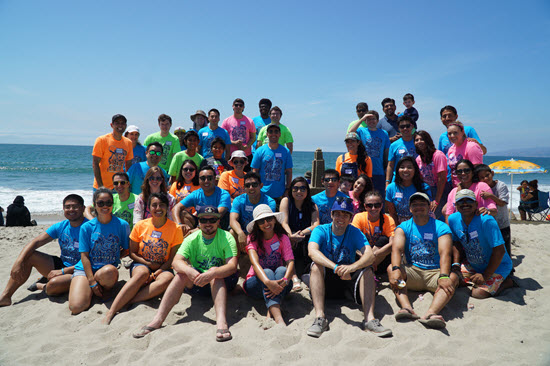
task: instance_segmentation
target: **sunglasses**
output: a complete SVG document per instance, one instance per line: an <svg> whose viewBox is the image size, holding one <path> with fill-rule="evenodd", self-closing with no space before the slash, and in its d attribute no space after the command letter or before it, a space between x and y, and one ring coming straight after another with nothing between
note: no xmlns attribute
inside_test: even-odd
<svg viewBox="0 0 550 366"><path fill-rule="evenodd" d="M98 201L97 200L96 205L101 208L102 207L111 207L113 205L113 201L111 200L107 200L109 201Z"/></svg>
<svg viewBox="0 0 550 366"><path fill-rule="evenodd" d="M244 186L245 188L249 188L253 187L255 188L259 186L260 184L258 182L255 182L251 183L245 183Z"/></svg>
<svg viewBox="0 0 550 366"><path fill-rule="evenodd" d="M349 205L352 205L352 199L348 197L344 197L338 196L340 197L336 197L335 201L339 204L342 204L344 202Z"/></svg>
<svg viewBox="0 0 550 366"><path fill-rule="evenodd" d="M472 169L468 168L464 169L457 169L456 172L457 175L464 174L468 174L472 172Z"/></svg>
<svg viewBox="0 0 550 366"><path fill-rule="evenodd" d="M212 218L199 218L199 223L205 224L208 223L212 223L210 224L216 223L219 219L214 217Z"/></svg>
<svg viewBox="0 0 550 366"><path fill-rule="evenodd" d="M271 222L275 220L275 217L274 216L270 216L270 217L263 218L256 221L259 224L257 225L262 225L267 221Z"/></svg>
<svg viewBox="0 0 550 366"><path fill-rule="evenodd" d="M149 155L154 156L154 155L161 156L162 156L162 152L156 151L151 151L153 150L149 151Z"/></svg>
<svg viewBox="0 0 550 366"><path fill-rule="evenodd" d="M410 124L406 124L404 125L400 125L399 128L402 129L408 129L412 127L412 125Z"/></svg>
<svg viewBox="0 0 550 366"><path fill-rule="evenodd" d="M196 170L193 168L183 168L182 170L185 172L192 172Z"/></svg>
<svg viewBox="0 0 550 366"><path fill-rule="evenodd" d="M203 176L199 177L200 180L204 182L205 181L211 181L215 178L214 177L213 175L206 175L208 176Z"/></svg>
<svg viewBox="0 0 550 366"><path fill-rule="evenodd" d="M246 160L242 159L236 159L232 160L234 164L238 165L245 164L246 162Z"/></svg>
<svg viewBox="0 0 550 366"><path fill-rule="evenodd" d="M373 209L374 208L380 208L382 207L382 203L378 202L380 203L366 203L365 206L366 207Z"/></svg>
<svg viewBox="0 0 550 366"><path fill-rule="evenodd" d="M292 189L293 192L305 192L307 191L307 187L305 186L293 186Z"/></svg>
<svg viewBox="0 0 550 366"><path fill-rule="evenodd" d="M469 199L461 199L460 201L456 202L457 207L458 206L469 205L473 205L474 203L475 202Z"/></svg>
<svg viewBox="0 0 550 366"><path fill-rule="evenodd" d="M244 105L239 103L235 103L234 106L235 107L242 107L240 108L244 107Z"/></svg>
<svg viewBox="0 0 550 366"><path fill-rule="evenodd" d="M152 176L147 179L150 181L159 181L159 182L163 180L165 178L156 176Z"/></svg>
<svg viewBox="0 0 550 366"><path fill-rule="evenodd" d="M339 178L333 177L327 177L329 178L324 178L324 182L338 182L339 180Z"/></svg>
<svg viewBox="0 0 550 366"><path fill-rule="evenodd" d="M115 181L114 180L113 185L116 187L120 185L120 186L124 186L129 182L127 181Z"/></svg>
<svg viewBox="0 0 550 366"><path fill-rule="evenodd" d="M361 109L356 109L357 112L366 112L366 109L360 108Z"/></svg>

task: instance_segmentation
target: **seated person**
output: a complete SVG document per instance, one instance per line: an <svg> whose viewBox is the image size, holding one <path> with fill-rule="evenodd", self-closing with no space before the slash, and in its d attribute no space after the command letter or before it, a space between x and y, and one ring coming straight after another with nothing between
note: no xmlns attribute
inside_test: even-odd
<svg viewBox="0 0 550 366"><path fill-rule="evenodd" d="M512 280L508 277L513 267L511 259L506 250L503 237L494 218L488 215L480 215L477 209L476 195L472 190L464 189L456 194L455 201L458 212L449 215L449 225L456 245L453 249L453 261L452 270L463 276L465 282L473 286L471 297L481 299L497 295L502 289L512 287ZM461 264L459 249L463 249L465 257Z"/></svg>
<svg viewBox="0 0 550 366"><path fill-rule="evenodd" d="M371 179L367 175L361 174L355 181L353 185L353 189L349 191L349 196L353 201L354 209L355 213L364 212L365 210L364 205L364 201L366 193L371 191L371 190L375 189Z"/></svg>
<svg viewBox="0 0 550 366"><path fill-rule="evenodd" d="M216 176L216 180L218 181L222 173L229 170L233 169L228 163L224 156L224 152L226 151L226 144L223 138L217 137L212 140L211 146L212 156L204 159L199 167L199 169L207 165L212 167L214 169Z"/></svg>
<svg viewBox="0 0 550 366"><path fill-rule="evenodd" d="M518 207L519 213L520 211L521 220L526 221L526 209L532 210L538 208L538 180L534 180L527 183L528 189L524 199L523 199Z"/></svg>
<svg viewBox="0 0 550 366"><path fill-rule="evenodd" d="M159 329L173 307L179 300L184 290L191 295L199 294L212 297L216 314L216 341L220 342L232 339L226 319L226 308L227 294L234 289L238 281L237 268L237 249L234 239L230 233L219 228L220 214L215 206L201 206L198 211L199 230L186 237L179 249L171 265L176 273L174 277L162 298L159 308L153 320L132 336L136 338L141 338L153 331Z"/></svg>
<svg viewBox="0 0 550 366"><path fill-rule="evenodd" d="M200 188L198 176L198 170L197 166L194 161L190 160L185 160L182 165L176 181L171 185L169 192L176 200L176 202L180 202L183 198L187 197L190 193Z"/></svg>
<svg viewBox="0 0 550 366"><path fill-rule="evenodd" d="M452 246L451 231L446 224L429 216L430 208L430 199L426 193L418 192L409 197L409 208L412 214L412 218L399 225L395 231L392 248L391 265L387 268L390 284L402 309L394 315L397 320L409 319L414 320L420 318L414 311L407 294L407 289L414 291L427 291L434 292L433 299L426 314L419 321L427 327L437 329L445 328L447 323L439 313L452 297L460 279L457 274L451 271ZM402 264L403 254L405 259Z"/></svg>
<svg viewBox="0 0 550 366"><path fill-rule="evenodd" d="M311 235L308 246L309 255L313 262L309 282L316 318L312 326L308 329L307 334L313 337L318 337L329 328L324 309L325 296L331 298L344 298L353 300L363 308L364 318L362 323L363 329L371 332L380 337L392 335L392 331L383 327L379 321L374 316L375 289L374 276L371 265L374 261L374 256L367 240L360 230L351 225L354 214L352 200L348 197L336 199L331 209L332 222L317 226ZM361 257L356 261L356 251L361 251Z"/></svg>
<svg viewBox="0 0 550 366"><path fill-rule="evenodd" d="M231 155L229 163L233 168L233 170L225 171L222 173L218 182L218 187L227 191L230 195L232 201L240 195L244 193L244 177L245 173L244 168L248 165L248 161L245 153L241 150L235 150Z"/></svg>
<svg viewBox="0 0 550 366"><path fill-rule="evenodd" d="M130 185L130 191L137 195L141 194L143 182L147 173L150 168L158 166L162 159L163 149L162 145L158 142L153 142L147 146L146 153L146 161L140 162L135 164L128 170L128 174ZM166 171L161 168L163 175L168 183L169 176Z"/></svg>
<svg viewBox="0 0 550 366"><path fill-rule="evenodd" d="M33 219L31 222L31 217L30 213L28 209L25 205L23 196L16 196L12 204L9 205L7 209L6 220L6 227L24 226L34 226L37 224Z"/></svg>
<svg viewBox="0 0 550 366"><path fill-rule="evenodd" d="M150 195L153 193L167 193L167 184L162 174L162 168L158 167L153 167L147 171L144 181L141 188L142 192L137 198L134 207L133 222L135 224L140 221L151 217L148 205ZM168 194L169 205L168 219L172 220L172 210L176 204L175 198Z"/></svg>
<svg viewBox="0 0 550 366"><path fill-rule="evenodd" d="M84 201L80 195L70 194L63 199L63 210L66 220L53 225L25 246L12 266L10 278L0 298L0 306L6 306L11 305L11 298L13 294L20 286L26 282L30 275L33 267L44 276L42 282L31 285L30 290L45 290L49 296L59 295L68 292L75 264L81 259L78 251L79 235L82 224L89 221L83 217ZM41 247L57 238L61 251L60 257L49 255L36 250Z"/></svg>

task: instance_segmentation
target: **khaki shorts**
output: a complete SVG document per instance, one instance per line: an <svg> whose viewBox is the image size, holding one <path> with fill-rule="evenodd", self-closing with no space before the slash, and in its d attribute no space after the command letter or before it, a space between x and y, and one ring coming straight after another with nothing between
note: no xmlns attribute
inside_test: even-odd
<svg viewBox="0 0 550 366"><path fill-rule="evenodd" d="M422 269L413 265L406 265L405 269L407 277L406 283L409 290L416 291L423 291L427 290L434 293L438 286L438 280L440 272L440 269Z"/></svg>

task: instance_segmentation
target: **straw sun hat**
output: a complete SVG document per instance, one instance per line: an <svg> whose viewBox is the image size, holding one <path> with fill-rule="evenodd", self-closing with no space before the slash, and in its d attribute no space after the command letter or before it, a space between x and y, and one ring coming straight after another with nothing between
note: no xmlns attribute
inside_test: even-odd
<svg viewBox="0 0 550 366"><path fill-rule="evenodd" d="M249 233L252 232L254 225L255 222L264 218L271 217L275 217L279 223L282 223L282 213L278 212L274 213L268 205L264 204L260 204L253 210L253 214L254 220L253 220L248 224L246 229Z"/></svg>

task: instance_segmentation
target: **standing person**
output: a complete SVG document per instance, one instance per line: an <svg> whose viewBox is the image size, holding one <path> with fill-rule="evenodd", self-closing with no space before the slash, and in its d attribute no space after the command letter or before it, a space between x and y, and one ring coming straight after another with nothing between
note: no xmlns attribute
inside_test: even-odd
<svg viewBox="0 0 550 366"><path fill-rule="evenodd" d="M269 125L274 124L278 125L281 131L281 135L279 138L279 144L286 146L292 155L293 149L293 137L289 129L284 125L279 122L282 116L282 110L277 106L270 109L270 117L271 123L267 125L261 129L257 139L257 148L269 142L267 135L267 129Z"/></svg>
<svg viewBox="0 0 550 366"><path fill-rule="evenodd" d="M366 150L360 139L358 134L354 132L346 133L345 142L348 152L339 156L336 161L336 166L335 168L341 175L348 174L352 175L354 179L363 174L368 176L369 178L372 177L372 162L366 151Z"/></svg>
<svg viewBox="0 0 550 366"><path fill-rule="evenodd" d="M242 150L237 150L232 153L229 163L233 168L233 170L223 172L221 175L218 183L218 187L227 191L230 195L232 202L238 196L244 193L244 178L245 174L244 170L248 162L246 155Z"/></svg>
<svg viewBox="0 0 550 366"><path fill-rule="evenodd" d="M441 134L439 140L438 149L448 155L448 151L452 144L449 138L447 129L448 129L450 123L453 123L457 121L458 117L457 111L455 107L448 105L443 107L440 111L440 117L442 122L445 127L446 131ZM487 149L482 143L476 131L473 127L469 126L464 126L464 132L469 141L477 143L483 152L483 154L487 154Z"/></svg>
<svg viewBox="0 0 550 366"><path fill-rule="evenodd" d="M128 174L129 179L130 183L130 191L138 196L141 192L141 188L146 175L149 170L153 167L157 167L162 159L162 153L163 149L162 145L158 142L153 142L147 146L146 152L146 156L147 160L145 162L141 162L134 165L129 169ZM168 174L164 169L160 168L166 181L168 181Z"/></svg>
<svg viewBox="0 0 550 366"><path fill-rule="evenodd" d="M159 329L173 307L179 300L184 290L191 295L212 296L216 315L216 341L221 342L232 339L226 317L226 310L227 294L234 289L238 281L237 268L237 250L234 239L230 233L219 228L219 214L216 207L210 206L203 206L198 210L199 230L187 236L184 240L172 262L172 266L176 273L162 298L159 308L153 320L132 336L136 338L141 338L153 331Z"/></svg>
<svg viewBox="0 0 550 366"><path fill-rule="evenodd" d="M317 194L312 197L313 202L317 205L319 212L320 224L327 224L332 222L332 218L331 213L334 202L338 197L347 198L348 196L338 190L340 175L335 169L326 169L323 174L323 183L325 190Z"/></svg>
<svg viewBox="0 0 550 366"><path fill-rule="evenodd" d="M103 324L110 324L113 318L125 305L144 301L161 295L167 288L174 276L171 267L172 261L183 239L182 230L172 221L167 218L169 201L166 193L152 193L148 201L149 210L152 214L151 218L143 220L136 224L130 235L130 258L134 261L130 270L130 280L125 284L117 295L103 320Z"/></svg>
<svg viewBox="0 0 550 366"><path fill-rule="evenodd" d="M243 114L245 106L244 101L238 98L233 101L233 115L224 120L221 127L225 129L229 134L231 144L227 152L226 156L236 150L243 150L247 156L249 161L252 161L251 150L252 145L256 139L256 130L253 121L248 117Z"/></svg>
<svg viewBox="0 0 550 366"><path fill-rule="evenodd" d="M449 218L449 225L455 242L459 242L465 255L461 264L459 250L455 247L453 251L453 270L460 271L466 283L473 285L471 296L480 299L495 296L503 289L512 287L512 281L509 276L513 268L512 261L506 250L504 241L495 219L488 215L480 215L477 209L476 195L472 190L464 189L456 193L455 202L458 212L452 214Z"/></svg>
<svg viewBox="0 0 550 366"><path fill-rule="evenodd" d="M106 299L109 290L117 283L119 274L117 267L120 263L121 256L126 255L129 247L128 243L129 227L128 223L112 215L113 196L110 190L102 187L94 191L93 202L97 212L97 217L83 224L80 230L79 239L79 251L82 259L74 266L74 271L69 290L69 308L74 316L89 308L93 295Z"/></svg>
<svg viewBox="0 0 550 366"><path fill-rule="evenodd" d="M448 124L448 135L449 139L453 145L449 149L447 154L449 169L450 167L451 181L454 188L459 182L456 172L457 163L461 160L466 159L470 161L475 165L483 163L483 153L479 145L475 142L470 141L466 136L464 131L464 127L462 123L458 121Z"/></svg>
<svg viewBox="0 0 550 366"><path fill-rule="evenodd" d="M258 148L251 163L251 167L255 173L259 173L262 179L263 186L262 191L274 199L279 203L290 183L292 179L292 173L293 163L291 154L287 148L279 144L279 139L281 132L279 125L273 124L267 125L267 132L269 140L268 144Z"/></svg>
<svg viewBox="0 0 550 366"><path fill-rule="evenodd" d="M358 120L362 119L365 114L367 114L368 109L368 104L364 102L361 102L356 105L356 112L358 119L353 121L349 123L346 134L347 133L351 132L351 129L355 124ZM359 127L368 128L367 122L363 121L362 121Z"/></svg>
<svg viewBox="0 0 550 366"><path fill-rule="evenodd" d="M409 219L412 215L408 205L409 199L415 192L422 192L427 193L429 197L431 193L428 185L422 181L418 166L413 157L407 156L398 161L396 169L397 173L394 181L386 188L386 207L390 215L398 225L399 224Z"/></svg>
<svg viewBox="0 0 550 366"><path fill-rule="evenodd" d="M199 149L199 137L196 131L190 131L185 134L184 140L187 147L188 148L184 151L177 152L172 161L168 172L170 176L170 182L173 183L177 178L177 176L181 169L182 164L186 160L193 160L197 166L200 166L204 158L198 153Z"/></svg>
<svg viewBox="0 0 550 366"><path fill-rule="evenodd" d="M133 148L133 154L134 156L132 160L132 165L141 162L146 161L145 149L139 141L140 132L138 127L134 125L127 126L124 136L131 140Z"/></svg>
<svg viewBox="0 0 550 366"><path fill-rule="evenodd" d="M407 156L411 156L415 159L418 155L416 151L414 140L415 136L413 132L414 126L410 117L406 116L402 116L398 118L398 124L401 138L393 142L390 146L388 157L388 163L386 171L386 188L393 181L396 172L395 167L398 161Z"/></svg>
<svg viewBox="0 0 550 366"><path fill-rule="evenodd" d="M243 284L243 288L246 294L252 297L264 299L268 312L268 316L274 319L275 323L286 325L281 312L281 304L284 298L290 291L292 287L290 279L294 276L294 258L289 238L281 224L281 213L274 213L268 205L257 205L253 212L254 220L247 225L247 231L250 232L246 249L249 255L252 265Z"/></svg>
<svg viewBox="0 0 550 366"><path fill-rule="evenodd" d="M180 169L177 179L171 186L169 192L176 200L176 202L180 202L183 198L187 197L190 193L200 188L199 183L198 174L198 170L197 166L194 161L189 159L184 161ZM194 211L194 207L192 210Z"/></svg>
<svg viewBox="0 0 550 366"><path fill-rule="evenodd" d="M458 274L451 272L452 248L451 230L446 224L429 216L430 208L430 199L426 193L418 192L409 197L409 207L413 218L401 224L396 228L392 247L391 264L387 269L390 283L401 309L395 315L396 320L415 320L420 318L414 311L408 296L408 290L415 291L423 291L427 290L434 293L432 302L426 313L419 321L428 328L442 329L446 327L445 319L439 314L452 297L459 282ZM403 256L406 261L402 262Z"/></svg>
<svg viewBox="0 0 550 366"><path fill-rule="evenodd" d="M364 175L360 175L354 183L353 188L349 193L350 198L352 198L354 207L354 213L365 212L364 203L365 197L368 192L375 189L371 180L368 176Z"/></svg>
<svg viewBox="0 0 550 366"><path fill-rule="evenodd" d="M11 305L11 297L18 288L27 281L33 267L37 269L39 273L43 275L43 280L31 285L30 290L45 290L47 295L52 296L58 295L68 292L75 264L81 259L78 251L79 235L82 224L89 221L83 217L84 207L84 200L80 195L70 194L63 199L63 213L66 219L53 225L26 245L22 250L13 264L8 282L0 297L0 307ZM61 252L59 257L46 254L36 250L57 238ZM46 284L42 283L47 280Z"/></svg>
<svg viewBox="0 0 550 366"><path fill-rule="evenodd" d="M181 151L179 140L177 137L170 132L172 121L171 117L165 114L161 114L158 118L158 124L161 131L148 135L143 144L148 145L153 142L159 142L163 147L161 160L159 166L166 171L169 171L170 165L175 154Z"/></svg>
<svg viewBox="0 0 550 366"><path fill-rule="evenodd" d="M398 117L396 113L395 115L396 107L395 100L391 98L384 98L381 104L383 108L385 115L378 123L377 128L380 129L385 130L388 134L391 144L401 138L401 134L399 131Z"/></svg>
<svg viewBox="0 0 550 366"><path fill-rule="evenodd" d="M321 225L314 229L308 244L309 255L313 262L311 269L310 280L309 284L316 317L314 322L307 332L309 336L320 337L323 332L329 329L328 322L325 316L325 297L353 300L362 307L364 318L362 326L365 331L369 331L380 337L390 336L392 331L384 327L374 315L375 293L374 275L371 266L374 261L374 256L367 240L360 230L351 225L353 217L353 211L351 199L347 197L335 200L331 211L332 223ZM361 252L361 257L356 261L356 251Z"/></svg>
<svg viewBox="0 0 550 366"><path fill-rule="evenodd" d="M390 141L387 132L377 127L379 116L377 112L373 110L370 110L360 119L356 121L354 125L350 128L349 132L356 132L364 145L368 155L371 159L372 163L372 182L376 190L383 195L385 194L385 181L386 177L385 170L387 166L388 156L390 145ZM366 121L368 128L358 127Z"/></svg>
<svg viewBox="0 0 550 366"><path fill-rule="evenodd" d="M197 110L194 114L190 116L190 120L191 119L193 123L193 127L188 130L189 131L193 131L197 132L199 131L206 126L208 122L208 118L206 114L203 110Z"/></svg>
<svg viewBox="0 0 550 366"><path fill-rule="evenodd" d="M201 164L199 168L206 166L211 166L214 170L216 174L216 181L219 181L220 176L224 171L228 171L233 169L229 164L225 158L224 155L227 146L223 139L219 137L213 139L211 146L211 150L212 156L204 159Z"/></svg>
<svg viewBox="0 0 550 366"><path fill-rule="evenodd" d="M308 239L314 228L320 224L319 219L319 211L311 196L309 185L304 177L297 177L291 182L288 197L283 198L280 205L280 211L282 214L282 224L286 231L290 239L295 260L295 273L292 278L293 284L292 290L297 292L302 290L301 284L300 280L303 274L308 273L311 261L308 255Z"/></svg>
<svg viewBox="0 0 550 366"><path fill-rule="evenodd" d="M270 112L272 106L272 102L266 98L262 98L259 102L259 109L260 115L253 118L253 121L255 126L257 137L259 134L261 129L265 126L271 123ZM257 145L257 141L255 141L252 148L252 152L256 151Z"/></svg>
<svg viewBox="0 0 550 366"><path fill-rule="evenodd" d="M134 225L138 222L144 219L150 218L151 216L147 203L151 194L154 193L166 193L168 192L166 181L162 173L162 168L158 167L152 167L147 173L141 188L142 192L137 198L134 207L134 214L133 219ZM168 194L169 202L169 207L168 218L172 220L172 210L176 204L175 198Z"/></svg>
<svg viewBox="0 0 550 366"><path fill-rule="evenodd" d="M112 117L112 133L107 134L99 137L95 141L92 153L93 159L94 184L93 185L94 191L101 186L105 187L113 190L112 179L113 174L120 171L128 171L132 164L133 154L133 149L131 140L123 136L127 123L127 118L120 114L117 114Z"/></svg>
<svg viewBox="0 0 550 366"><path fill-rule="evenodd" d="M180 146L181 151L183 151L187 149L187 148L184 141L184 137L186 133L186 130L181 126L179 126L174 129L174 135L178 138Z"/></svg>
<svg viewBox="0 0 550 366"><path fill-rule="evenodd" d="M223 128L219 126L220 117L220 113L217 109L213 108L208 113L208 120L209 124L198 131L199 141L199 151L203 158L207 159L213 156L212 145L214 139L219 138L223 139L225 146L229 146L231 142L228 132Z"/></svg>
<svg viewBox="0 0 550 366"><path fill-rule="evenodd" d="M450 189L447 189L447 159L445 155L442 151L436 150L432 139L429 133L423 130L420 130L415 133L414 144L417 152L416 163L418 164L423 181L430 186L431 196L433 199L431 206L431 212L434 212L436 219L440 218L442 214L442 208L445 206Z"/></svg>
<svg viewBox="0 0 550 366"><path fill-rule="evenodd" d="M404 95L403 100L403 104L406 108L403 113L403 115L410 117L415 129L417 128L417 122L419 117L419 113L413 105L415 104L414 96L410 93L408 93Z"/></svg>
<svg viewBox="0 0 550 366"><path fill-rule="evenodd" d="M7 207L6 222L6 227L10 227L23 226L23 227L30 226L35 226L36 222L31 221L31 216L30 212L24 203L24 197L19 195L15 197L15 198L12 204Z"/></svg>

